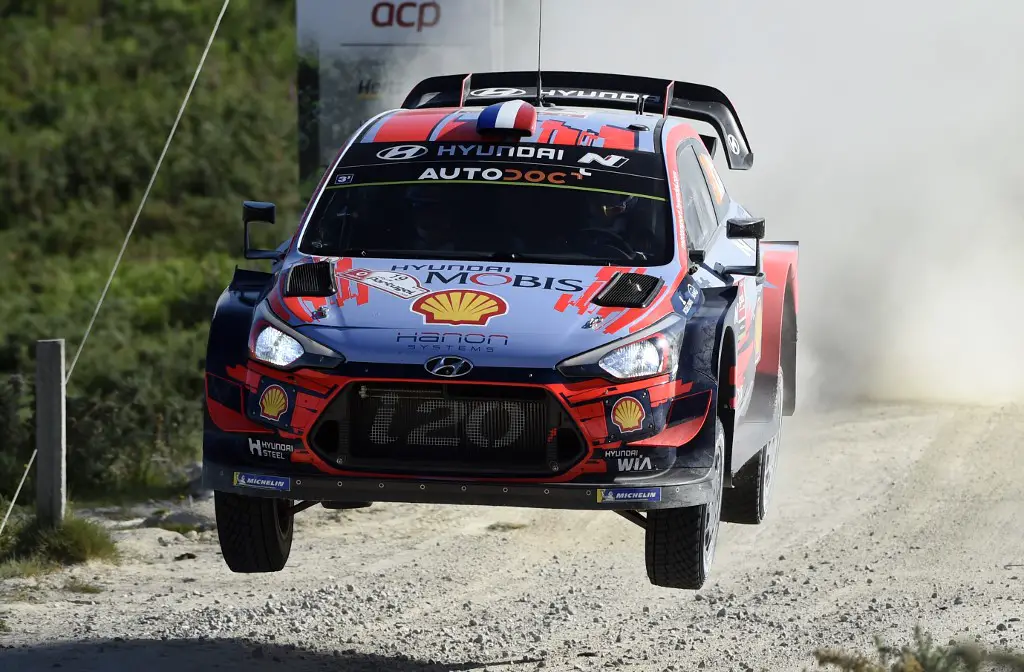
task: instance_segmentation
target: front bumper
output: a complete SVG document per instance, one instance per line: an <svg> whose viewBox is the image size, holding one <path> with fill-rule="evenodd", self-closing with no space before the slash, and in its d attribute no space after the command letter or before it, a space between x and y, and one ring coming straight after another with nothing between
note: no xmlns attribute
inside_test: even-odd
<svg viewBox="0 0 1024 672"><path fill-rule="evenodd" d="M640 510L696 506L708 502L713 491L713 481L717 473L711 468L681 468L661 476L643 479L643 483L623 484L529 483L407 479L339 477L320 475L288 475L242 465L236 466L203 460L203 484L210 489L250 496L333 502L402 502L432 504L477 505L555 509L596 510Z"/></svg>

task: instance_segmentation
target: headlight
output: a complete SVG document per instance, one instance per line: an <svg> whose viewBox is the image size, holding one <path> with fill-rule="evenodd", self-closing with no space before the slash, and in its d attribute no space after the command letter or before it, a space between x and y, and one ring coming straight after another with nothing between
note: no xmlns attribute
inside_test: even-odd
<svg viewBox="0 0 1024 672"><path fill-rule="evenodd" d="M272 326L265 326L256 339L253 353L256 358L276 366L283 367L288 366L298 360L305 352L299 342L295 339Z"/></svg>
<svg viewBox="0 0 1024 672"><path fill-rule="evenodd" d="M601 369L619 379L630 379L656 375L675 368L675 350L668 347L668 340L663 336L659 335L653 338L628 344L618 348L603 356L598 362Z"/></svg>
<svg viewBox="0 0 1024 672"><path fill-rule="evenodd" d="M256 307L249 332L248 345L250 356L254 359L279 368L333 368L345 362L345 358L339 353L290 327L270 310L268 304L265 300Z"/></svg>
<svg viewBox="0 0 1024 672"><path fill-rule="evenodd" d="M621 340L569 358L560 363L556 368L567 377L599 377L617 381L626 381L667 374L674 376L678 367L679 355L685 328L685 319L673 314L653 325Z"/></svg>

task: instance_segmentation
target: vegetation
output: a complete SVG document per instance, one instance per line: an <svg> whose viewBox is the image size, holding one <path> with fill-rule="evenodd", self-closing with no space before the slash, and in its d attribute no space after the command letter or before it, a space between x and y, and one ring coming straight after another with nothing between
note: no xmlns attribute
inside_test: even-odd
<svg viewBox="0 0 1024 672"><path fill-rule="evenodd" d="M0 540L0 579L38 575L61 567L84 563L91 560L117 561L119 557L117 547L105 528L92 521L70 516L58 528L42 528L26 507L16 507ZM8 503L0 498L0 506L6 511Z"/></svg>
<svg viewBox="0 0 1024 672"><path fill-rule="evenodd" d="M78 579L72 578L67 581L63 586L63 590L74 593L83 594L100 594L104 589L92 583L84 582Z"/></svg>
<svg viewBox="0 0 1024 672"><path fill-rule="evenodd" d="M936 646L930 637L918 628L915 632L913 644L901 647L887 645L876 639L877 656L873 659L863 655L831 650L822 650L815 653L820 667L829 667L846 672L979 672L983 670L1004 670L1008 672L1024 672L1024 657L1009 652L987 651L977 646L969 644L954 645L952 641L949 647Z"/></svg>
<svg viewBox="0 0 1024 672"><path fill-rule="evenodd" d="M147 184L221 5L199 0L0 0L0 204L0 409L0 493L11 496L33 448L34 342L44 338L66 338L69 361L75 352ZM92 334L73 373L68 390L69 487L76 499L105 496L175 483L178 465L198 458L201 444L203 360L208 323L215 301L240 259L240 204L246 197L277 201L282 220L299 211L296 129L294 3L280 0L233 0ZM281 240L294 222L284 221L276 233ZM31 480L22 497L32 497Z"/></svg>

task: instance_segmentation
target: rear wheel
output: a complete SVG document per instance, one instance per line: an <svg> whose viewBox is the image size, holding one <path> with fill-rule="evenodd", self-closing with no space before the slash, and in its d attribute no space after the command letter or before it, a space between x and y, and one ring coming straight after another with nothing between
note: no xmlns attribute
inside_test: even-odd
<svg viewBox="0 0 1024 672"><path fill-rule="evenodd" d="M760 524L764 519L771 500L782 436L782 423L780 418L779 428L774 437L750 460L733 476L733 487L723 492L722 521L741 524ZM786 386L783 369L780 368L777 378L774 403L783 407Z"/></svg>
<svg viewBox="0 0 1024 672"><path fill-rule="evenodd" d="M708 503L698 506L674 509L653 509L648 512L646 526L645 552L648 577L652 584L664 587L696 590L703 586L710 573L717 545L722 498L722 482L724 469L725 433L721 419L715 418L715 452L712 482L712 492Z"/></svg>
<svg viewBox="0 0 1024 672"><path fill-rule="evenodd" d="M293 504L292 500L255 497L217 491L215 495L215 509L221 552L231 572L242 573L278 572L285 567L292 546L294 516L289 510Z"/></svg>

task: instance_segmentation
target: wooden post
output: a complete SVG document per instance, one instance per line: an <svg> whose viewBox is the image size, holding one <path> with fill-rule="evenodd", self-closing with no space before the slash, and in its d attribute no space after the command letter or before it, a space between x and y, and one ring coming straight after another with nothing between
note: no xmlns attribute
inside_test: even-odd
<svg viewBox="0 0 1024 672"><path fill-rule="evenodd" d="M35 394L36 399L37 495L37 516L41 525L48 527L57 527L63 522L66 512L66 430L65 343L63 339L37 341L37 350Z"/></svg>

